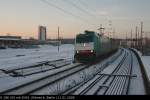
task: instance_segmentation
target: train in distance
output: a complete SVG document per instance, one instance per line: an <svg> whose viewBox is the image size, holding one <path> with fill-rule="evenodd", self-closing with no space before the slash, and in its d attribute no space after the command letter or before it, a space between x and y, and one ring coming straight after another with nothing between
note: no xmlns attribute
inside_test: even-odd
<svg viewBox="0 0 150 100"><path fill-rule="evenodd" d="M117 50L118 48L118 43L113 39L111 39L103 35L97 33L93 31L89 31L87 29L82 35L81 33L76 35L75 43L75 47L74 62L90 62L94 61L99 58L103 58L102 57L111 53Z"/></svg>

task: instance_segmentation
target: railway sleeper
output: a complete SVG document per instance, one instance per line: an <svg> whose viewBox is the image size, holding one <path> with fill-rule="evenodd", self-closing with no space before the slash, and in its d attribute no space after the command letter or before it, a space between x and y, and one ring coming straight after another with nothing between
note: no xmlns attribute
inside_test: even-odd
<svg viewBox="0 0 150 100"><path fill-rule="evenodd" d="M57 66L54 64L49 64L49 66L55 67L51 69L47 69L33 72L27 74L24 72L23 71L24 69L19 70L21 71L17 70L5 71L6 74L9 74L9 76L16 77L23 77L31 75L40 73L48 71L54 69L59 68L64 66L69 65L69 63L65 63L67 64L64 64ZM48 65L48 64L47 63L47 65Z"/></svg>
<svg viewBox="0 0 150 100"><path fill-rule="evenodd" d="M114 76L125 77L129 77L134 78L132 77L137 77L137 75L135 74L131 75L125 74L97 74L99 75L110 76Z"/></svg>

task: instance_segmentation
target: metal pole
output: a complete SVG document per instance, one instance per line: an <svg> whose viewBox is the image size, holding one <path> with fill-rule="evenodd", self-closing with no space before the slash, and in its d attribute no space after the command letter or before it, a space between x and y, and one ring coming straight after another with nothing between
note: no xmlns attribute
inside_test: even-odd
<svg viewBox="0 0 150 100"><path fill-rule="evenodd" d="M128 41L127 32L126 35L126 47L128 47Z"/></svg>
<svg viewBox="0 0 150 100"><path fill-rule="evenodd" d="M133 44L132 41L133 43L132 36L132 28L131 31L131 40L130 38L131 44L131 49Z"/></svg>
<svg viewBox="0 0 150 100"><path fill-rule="evenodd" d="M136 44L135 42L136 45L135 46L137 50L137 29L138 27L136 25L136 33L135 31L136 35Z"/></svg>
<svg viewBox="0 0 150 100"><path fill-rule="evenodd" d="M100 34L102 34L102 24L100 24Z"/></svg>
<svg viewBox="0 0 150 100"><path fill-rule="evenodd" d="M141 22L141 51L143 55L143 22Z"/></svg>
<svg viewBox="0 0 150 100"><path fill-rule="evenodd" d="M102 24L100 24L100 28L97 30L100 30L100 34L103 35L104 33L104 29L106 29L102 27Z"/></svg>
<svg viewBox="0 0 150 100"><path fill-rule="evenodd" d="M59 51L59 26L58 28L58 53Z"/></svg>
<svg viewBox="0 0 150 100"><path fill-rule="evenodd" d="M140 37L139 30L139 26L137 29L137 34L138 34L137 38L138 48L140 51Z"/></svg>

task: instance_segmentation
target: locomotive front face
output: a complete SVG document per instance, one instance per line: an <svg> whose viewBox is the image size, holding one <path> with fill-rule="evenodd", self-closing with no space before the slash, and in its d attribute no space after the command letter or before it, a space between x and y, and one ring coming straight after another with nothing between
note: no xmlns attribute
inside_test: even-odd
<svg viewBox="0 0 150 100"><path fill-rule="evenodd" d="M100 58L100 59L104 57L106 55L108 55L116 49L115 44L112 44L109 38L105 36L103 36L91 31L85 31L85 34L78 34L76 37L75 52L75 56L74 54L75 61L83 62L81 61L90 62L95 61Z"/></svg>
<svg viewBox="0 0 150 100"><path fill-rule="evenodd" d="M75 54L76 58L80 60L80 59L85 60L93 59L94 53L94 40L93 42L94 38L93 40L93 35L89 34L83 34L78 36L77 36L76 40L75 49Z"/></svg>
<svg viewBox="0 0 150 100"><path fill-rule="evenodd" d="M92 42L88 42L90 43L76 43L75 48L76 53L79 54L84 54L82 55L86 54L89 55L87 54L93 53L94 49L94 43Z"/></svg>
<svg viewBox="0 0 150 100"><path fill-rule="evenodd" d="M93 37L94 36L90 35L85 34L85 35L78 36L76 39L76 43L75 48L76 53L81 54L88 54L93 53L94 47Z"/></svg>

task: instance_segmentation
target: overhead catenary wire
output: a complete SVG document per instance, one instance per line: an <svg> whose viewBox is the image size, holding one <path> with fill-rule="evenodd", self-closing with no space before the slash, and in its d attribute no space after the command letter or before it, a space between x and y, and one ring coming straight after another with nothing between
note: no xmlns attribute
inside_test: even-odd
<svg viewBox="0 0 150 100"><path fill-rule="evenodd" d="M88 5L82 0L77 0L79 3L80 4L83 6L85 6L83 7L91 12L95 11L90 9L94 9L92 8L89 9Z"/></svg>
<svg viewBox="0 0 150 100"><path fill-rule="evenodd" d="M65 9L62 8L54 4L49 2L50 1L44 0L39 0L42 2L48 5L49 6L53 7L63 12L68 15L70 15L75 18L81 20L81 21L91 25L94 25L95 27L95 25L91 23L87 20L81 17L70 12L65 10Z"/></svg>
<svg viewBox="0 0 150 100"><path fill-rule="evenodd" d="M87 0L83 1L85 0L77 0L80 5L84 7L84 8L90 12L91 12L91 13L94 17L94 19L101 20L100 16L101 18L101 16L105 17L105 20L109 22L109 20L108 16L100 15L99 17L99 14L94 11L96 11L95 7L91 7L91 3L90 6L90 8L87 2L85 1ZM101 22L101 24L102 24L102 23ZM106 27L105 28L106 30Z"/></svg>
<svg viewBox="0 0 150 100"><path fill-rule="evenodd" d="M86 4L81 0L77 0L78 2L82 4L85 8L89 8L87 6L87 4Z"/></svg>
<svg viewBox="0 0 150 100"><path fill-rule="evenodd" d="M80 11L84 13L89 16L94 17L96 17L90 13L86 10L77 5L73 2L70 0L62 0L65 2L69 4L70 4L76 8Z"/></svg>
<svg viewBox="0 0 150 100"><path fill-rule="evenodd" d="M87 0L83 1L85 0L77 0L83 7L84 5L84 8L91 12L91 14L97 18L98 17L98 13L97 15L94 11L96 11L96 8L93 7L92 8L90 3L90 8L89 7L87 3L88 2L84 2ZM107 16L105 16L107 20L108 20Z"/></svg>

